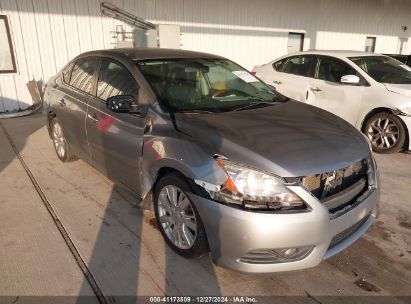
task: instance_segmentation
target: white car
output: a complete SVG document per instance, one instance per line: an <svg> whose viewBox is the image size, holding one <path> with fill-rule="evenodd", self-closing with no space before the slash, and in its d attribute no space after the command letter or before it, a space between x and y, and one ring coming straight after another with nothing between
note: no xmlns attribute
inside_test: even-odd
<svg viewBox="0 0 411 304"><path fill-rule="evenodd" d="M290 54L279 58L266 64L254 68L253 73L268 84L275 87L278 92L290 98L322 108L346 120L366 134L370 141L374 151L382 153L393 153L404 149L411 150L410 136L411 124L411 68L390 57L373 53L349 51L310 51Z"/></svg>

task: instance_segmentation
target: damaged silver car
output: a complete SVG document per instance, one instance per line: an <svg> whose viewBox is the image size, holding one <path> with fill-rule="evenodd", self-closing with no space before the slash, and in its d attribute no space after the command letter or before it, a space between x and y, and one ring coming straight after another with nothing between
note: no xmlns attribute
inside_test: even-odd
<svg viewBox="0 0 411 304"><path fill-rule="evenodd" d="M132 190L139 199L143 200L151 196L158 226L168 245L178 254L188 257L195 257L210 251L214 263L239 271L261 273L295 270L313 267L352 244L372 225L378 213L379 185L377 168L366 138L352 126L336 116L318 108L291 100L281 95L240 66L225 58L208 54L177 50L155 49L116 49L86 53L77 57L49 81L45 94L47 106L49 132L58 156L63 162L81 158L118 183Z"/></svg>

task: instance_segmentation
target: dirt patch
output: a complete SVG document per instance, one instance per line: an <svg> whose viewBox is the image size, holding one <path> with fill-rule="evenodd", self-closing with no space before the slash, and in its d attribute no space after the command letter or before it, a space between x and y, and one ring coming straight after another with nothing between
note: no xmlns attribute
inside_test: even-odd
<svg viewBox="0 0 411 304"><path fill-rule="evenodd" d="M401 215L397 216L398 224L402 227L407 229L411 229L411 220L409 216L405 214L399 214Z"/></svg>
<svg viewBox="0 0 411 304"><path fill-rule="evenodd" d="M352 282L357 286L364 290L370 289L375 292L373 287L366 283L371 283L381 290L388 290L392 293L397 294L409 294L411 264L407 261L407 257L398 257L399 252L394 255L392 251L382 249L364 238L361 238L347 249L341 252L337 255L325 261L335 267L340 271L352 277Z"/></svg>
<svg viewBox="0 0 411 304"><path fill-rule="evenodd" d="M381 221L377 221L374 226L371 227L370 231L371 233L375 233L377 236L377 238L380 238L384 240L389 241L390 240L392 236L392 232L385 227L383 222Z"/></svg>
<svg viewBox="0 0 411 304"><path fill-rule="evenodd" d="M156 219L153 217L149 218L145 217L145 222L146 222L154 228L158 230L159 230L159 228L157 224Z"/></svg>
<svg viewBox="0 0 411 304"><path fill-rule="evenodd" d="M364 278L361 278L354 282L354 284L360 288L369 292L378 292L382 290L376 286L375 285L371 283L366 281Z"/></svg>

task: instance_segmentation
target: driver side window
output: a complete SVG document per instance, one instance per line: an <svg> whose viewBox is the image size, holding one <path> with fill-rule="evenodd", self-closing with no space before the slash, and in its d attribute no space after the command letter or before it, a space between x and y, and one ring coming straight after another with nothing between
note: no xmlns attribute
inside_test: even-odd
<svg viewBox="0 0 411 304"><path fill-rule="evenodd" d="M104 59L103 58L100 70L99 75L97 86L97 97L103 100L106 100L110 97L120 95L130 95L134 97L138 97L138 88L136 83L134 79L130 73L127 68L120 64L110 60Z"/></svg>
<svg viewBox="0 0 411 304"><path fill-rule="evenodd" d="M319 63L318 67L317 78L323 80L338 83L340 83L342 76L349 75L355 75L359 76L355 69L350 66L344 62L340 60L334 58L328 57L319 57Z"/></svg>

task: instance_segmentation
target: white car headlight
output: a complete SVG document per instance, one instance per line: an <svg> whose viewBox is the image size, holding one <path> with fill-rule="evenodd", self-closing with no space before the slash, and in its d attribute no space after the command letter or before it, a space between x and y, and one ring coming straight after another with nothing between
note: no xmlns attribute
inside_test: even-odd
<svg viewBox="0 0 411 304"><path fill-rule="evenodd" d="M216 191L209 191L210 195L213 199L227 203L237 204L249 209L284 210L306 209L307 207L299 196L294 193L286 186L285 182L282 178L254 169L239 165L224 159L219 158L215 161L227 173L227 181Z"/></svg>

